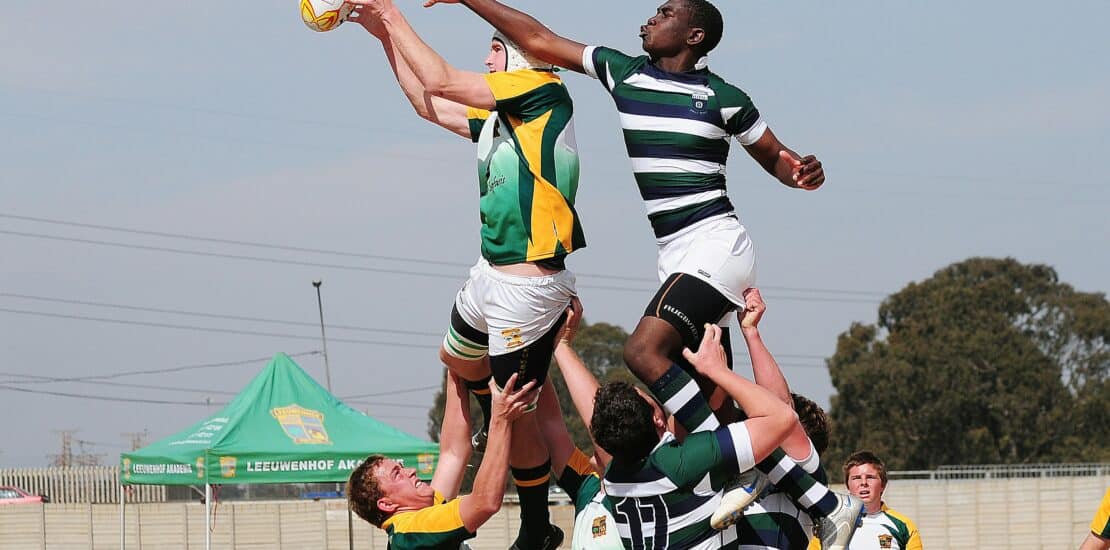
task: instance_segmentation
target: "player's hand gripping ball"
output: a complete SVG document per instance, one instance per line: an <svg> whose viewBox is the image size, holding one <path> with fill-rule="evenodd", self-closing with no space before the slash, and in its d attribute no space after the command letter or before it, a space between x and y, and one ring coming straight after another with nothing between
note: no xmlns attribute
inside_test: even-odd
<svg viewBox="0 0 1110 550"><path fill-rule="evenodd" d="M300 0L300 8L303 22L311 29L320 32L329 31L338 27L347 17L352 9L352 5L347 3L343 0Z"/></svg>

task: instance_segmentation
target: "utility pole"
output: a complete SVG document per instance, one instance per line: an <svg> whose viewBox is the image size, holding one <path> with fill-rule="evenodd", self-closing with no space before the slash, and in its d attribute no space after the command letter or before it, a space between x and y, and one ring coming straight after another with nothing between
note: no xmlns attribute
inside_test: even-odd
<svg viewBox="0 0 1110 550"><path fill-rule="evenodd" d="M329 360L327 350L325 330L322 308L322 301L321 292L322 280L314 280L312 283L316 290L318 301L318 306L321 332L321 336L323 348L323 356L325 365L326 385L329 393L332 391Z"/></svg>
<svg viewBox="0 0 1110 550"><path fill-rule="evenodd" d="M61 436L61 445L60 454L50 455L52 467L69 468L77 466L87 466L100 465L103 455L86 451L86 446L92 444L91 442L77 439L73 436L80 430L74 429L67 430L54 430L53 432ZM79 447L79 452L74 452L74 443Z"/></svg>
<svg viewBox="0 0 1110 550"><path fill-rule="evenodd" d="M77 430L53 430L53 433L61 435L61 449L59 454L49 456L52 458L51 465L56 467L67 468L71 467L73 464L72 439Z"/></svg>
<svg viewBox="0 0 1110 550"><path fill-rule="evenodd" d="M127 432L121 433L121 436L129 440L129 450L134 451L146 446L148 437L148 430L144 428L143 432Z"/></svg>

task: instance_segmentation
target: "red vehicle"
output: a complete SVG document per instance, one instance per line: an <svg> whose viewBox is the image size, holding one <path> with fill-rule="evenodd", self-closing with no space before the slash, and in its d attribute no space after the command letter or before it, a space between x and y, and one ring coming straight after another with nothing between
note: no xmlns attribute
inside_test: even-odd
<svg viewBox="0 0 1110 550"><path fill-rule="evenodd" d="M0 486L0 506L12 504L33 504L44 503L49 501L46 497L39 495L33 495L16 487L10 486Z"/></svg>

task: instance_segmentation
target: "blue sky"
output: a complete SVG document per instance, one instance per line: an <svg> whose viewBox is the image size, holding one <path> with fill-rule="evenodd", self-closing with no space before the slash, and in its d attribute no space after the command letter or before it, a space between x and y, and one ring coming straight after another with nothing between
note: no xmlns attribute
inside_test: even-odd
<svg viewBox="0 0 1110 550"><path fill-rule="evenodd" d="M358 400L370 413L411 433L425 435L425 412L441 370L435 352L455 293L479 251L472 145L413 116L390 75L377 42L353 23L320 35L301 25L295 4L253 1L225 3L71 4L16 3L0 23L0 291L0 386L106 397L108 401L0 389L6 423L0 466L40 465L61 446L55 430L78 429L77 437L111 463L126 444L120 433L148 430L152 441L192 424L261 370L265 362L100 380L181 391L72 382L27 384L30 376L64 378L235 362L319 349L314 279L322 279L333 383L339 396L387 393ZM873 322L881 297L969 255L1004 256L1054 265L1063 280L1087 291L1107 291L1110 194L1103 164L1110 145L1110 72L1105 69L1106 2L867 3L719 3L727 23L710 68L748 91L772 128L791 148L821 157L830 179L819 193L803 193L778 186L736 146L729 162L729 192L757 245L760 283L770 304L764 332L794 388L826 405L833 390L822 362L852 321ZM563 73L574 97L583 171L578 204L590 246L571 257L589 319L632 328L654 289L655 246L620 140L615 111L601 86L582 75ZM654 2L520 1L514 3L567 37L637 53L639 27L655 10ZM418 31L456 66L481 71L491 29L460 5L424 9L407 0L401 5ZM323 382L323 359L308 354L297 361ZM261 243L311 250L276 249L217 241ZM127 402L118 399L190 402L194 405Z"/></svg>

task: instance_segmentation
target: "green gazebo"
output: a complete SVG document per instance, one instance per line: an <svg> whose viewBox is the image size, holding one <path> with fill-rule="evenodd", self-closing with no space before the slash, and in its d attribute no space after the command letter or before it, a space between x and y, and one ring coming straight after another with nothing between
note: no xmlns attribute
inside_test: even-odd
<svg viewBox="0 0 1110 550"><path fill-rule="evenodd" d="M344 404L315 381L284 353L278 353L261 373L222 410L178 433L141 449L121 455L120 476L122 485L205 485L206 509L211 505L211 486L223 484L345 482L354 468L369 454L382 454L415 466L420 477L430 479L438 462L439 446L395 429ZM125 509L121 497L121 548L125 541L122 527ZM206 525L206 548L210 547L210 528ZM211 516L206 510L206 524Z"/></svg>

